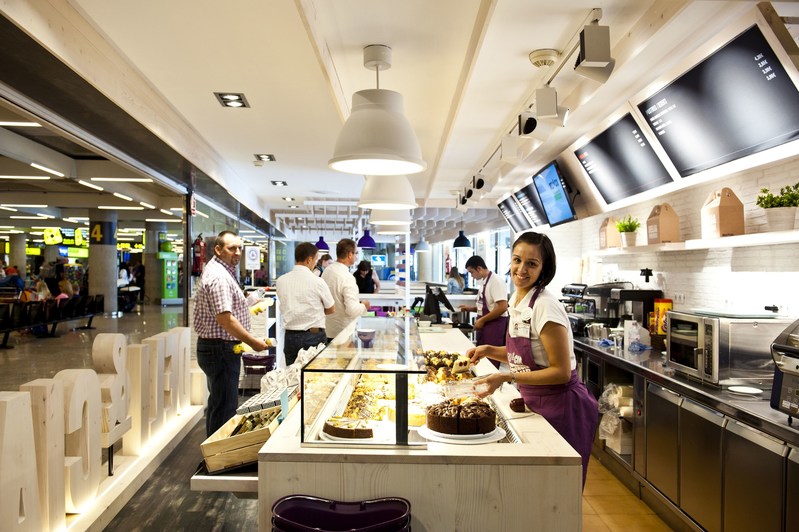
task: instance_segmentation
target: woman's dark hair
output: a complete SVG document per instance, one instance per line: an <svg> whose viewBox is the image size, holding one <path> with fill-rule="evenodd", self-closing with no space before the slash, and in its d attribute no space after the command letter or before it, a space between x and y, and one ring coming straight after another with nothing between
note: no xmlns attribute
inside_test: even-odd
<svg viewBox="0 0 799 532"><path fill-rule="evenodd" d="M358 265L357 270L365 272L371 270L371 265L370 261L364 260L362 260Z"/></svg>
<svg viewBox="0 0 799 532"><path fill-rule="evenodd" d="M542 269L539 277L534 286L546 287L551 282L555 275L556 271L556 257L553 245L550 239L544 234L533 232L524 232L513 242L512 250L521 243L538 246L542 256Z"/></svg>

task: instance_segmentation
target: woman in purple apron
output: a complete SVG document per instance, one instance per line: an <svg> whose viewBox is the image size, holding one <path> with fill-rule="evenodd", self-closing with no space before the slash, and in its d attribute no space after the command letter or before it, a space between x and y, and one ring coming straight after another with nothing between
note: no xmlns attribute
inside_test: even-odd
<svg viewBox="0 0 799 532"><path fill-rule="evenodd" d="M576 375L571 330L566 313L557 297L544 289L554 276L556 267L554 248L546 235L529 232L521 235L512 246L511 274L516 290L510 301L511 316L505 347L491 346L480 346L467 352L473 362L485 357L509 362L511 373L493 373L477 382L489 383L488 395L506 382L516 383L527 407L543 416L582 457L584 483L594 437L598 423L598 403Z"/></svg>

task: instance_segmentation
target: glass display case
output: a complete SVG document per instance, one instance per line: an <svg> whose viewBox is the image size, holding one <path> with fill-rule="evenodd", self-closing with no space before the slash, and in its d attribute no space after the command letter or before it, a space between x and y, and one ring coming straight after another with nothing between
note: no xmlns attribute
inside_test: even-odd
<svg viewBox="0 0 799 532"><path fill-rule="evenodd" d="M424 410L416 401L427 372L422 349L414 319L409 317L397 318L378 318L364 317L356 320L315 357L303 367L300 378L301 390L301 440L303 445L362 446L404 446L424 443L408 429L424 423Z"/></svg>

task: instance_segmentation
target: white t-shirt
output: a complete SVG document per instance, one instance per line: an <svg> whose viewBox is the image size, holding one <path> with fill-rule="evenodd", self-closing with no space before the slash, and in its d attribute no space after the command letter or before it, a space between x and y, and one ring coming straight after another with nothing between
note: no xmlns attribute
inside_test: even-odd
<svg viewBox="0 0 799 532"><path fill-rule="evenodd" d="M295 265L293 270L279 277L276 282L276 290L280 306L283 327L287 330L303 331L315 327L326 327L324 309L329 308L334 304L333 299L327 284L318 277L308 268L302 265Z"/></svg>
<svg viewBox="0 0 799 532"><path fill-rule="evenodd" d="M336 307L335 312L326 316L326 333L328 338L334 338L356 318L368 310L359 300L359 290L354 277L346 265L336 261L323 270L321 279L326 283L330 290Z"/></svg>
<svg viewBox="0 0 799 532"><path fill-rule="evenodd" d="M549 367L549 361L540 338L540 334L546 323L552 322L565 326L568 336L568 346L570 357L570 366L572 370L576 369L576 359L573 348L573 335L567 314L562 304L554 294L545 288L538 297L532 310L532 315L530 317L529 304L535 290L531 289L520 302L516 302L517 292L512 293L509 303L510 316L509 321L509 334L513 336L518 327L525 321L529 321L530 338L534 362L540 367Z"/></svg>
<svg viewBox="0 0 799 532"><path fill-rule="evenodd" d="M493 310L497 301L508 301L506 285L500 276L492 271L488 280L482 279L478 289L476 306L478 315L482 315L482 295L485 291L489 313ZM508 316L507 311L501 316Z"/></svg>

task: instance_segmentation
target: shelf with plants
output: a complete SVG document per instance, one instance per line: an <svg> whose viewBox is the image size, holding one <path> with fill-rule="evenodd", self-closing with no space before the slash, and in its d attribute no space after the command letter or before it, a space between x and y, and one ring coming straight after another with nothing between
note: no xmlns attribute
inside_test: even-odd
<svg viewBox="0 0 799 532"><path fill-rule="evenodd" d="M791 230L789 231L779 231L755 233L708 239L693 239L682 242L666 243L619 248L610 248L595 251L596 256L608 256L634 254L699 250L762 246L799 243L799 230Z"/></svg>

